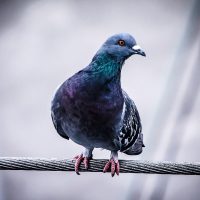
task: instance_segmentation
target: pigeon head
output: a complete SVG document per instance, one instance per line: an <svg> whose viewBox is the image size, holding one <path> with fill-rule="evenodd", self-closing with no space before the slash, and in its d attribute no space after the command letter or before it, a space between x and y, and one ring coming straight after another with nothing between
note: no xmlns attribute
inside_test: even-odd
<svg viewBox="0 0 200 200"><path fill-rule="evenodd" d="M116 34L108 38L102 46L98 52L98 54L105 53L118 60L119 61L123 61L135 54L146 56L145 52L141 49L139 45L138 46L135 40L130 34L126 33L119 33L121 34Z"/></svg>

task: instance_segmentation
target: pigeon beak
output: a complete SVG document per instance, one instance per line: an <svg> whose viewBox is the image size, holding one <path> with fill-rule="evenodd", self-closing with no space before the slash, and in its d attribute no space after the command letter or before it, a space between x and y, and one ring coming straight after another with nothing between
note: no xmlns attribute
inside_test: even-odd
<svg viewBox="0 0 200 200"><path fill-rule="evenodd" d="M143 51L139 45L134 45L132 48L134 54L138 54L142 56L145 56L146 58L146 55L144 51Z"/></svg>

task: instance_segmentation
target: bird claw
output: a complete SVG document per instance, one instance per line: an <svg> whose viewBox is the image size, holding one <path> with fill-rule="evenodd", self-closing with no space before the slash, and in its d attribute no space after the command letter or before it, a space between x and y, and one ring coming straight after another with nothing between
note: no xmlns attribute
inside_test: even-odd
<svg viewBox="0 0 200 200"><path fill-rule="evenodd" d="M110 168L111 170L111 175L112 177L116 174L115 173L119 176L120 167L119 162L120 161L115 162L114 159L111 158L106 164L103 170L104 174L106 171L107 173Z"/></svg>
<svg viewBox="0 0 200 200"><path fill-rule="evenodd" d="M75 171L77 175L80 175L79 170L81 163L82 162L83 162L86 170L88 169L89 165L89 160L93 158L85 157L84 157L82 153L81 155L79 155L73 158L75 159L72 160L75 160Z"/></svg>

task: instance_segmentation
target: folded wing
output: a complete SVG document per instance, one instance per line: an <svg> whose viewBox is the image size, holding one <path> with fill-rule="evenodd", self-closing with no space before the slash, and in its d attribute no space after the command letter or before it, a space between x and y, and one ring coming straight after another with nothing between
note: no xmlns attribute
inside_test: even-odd
<svg viewBox="0 0 200 200"><path fill-rule="evenodd" d="M124 108L122 116L123 118L123 122L121 132L119 137L121 146L120 151L127 154L134 155L140 154L142 151L142 147L144 147L143 141L142 128L142 127L139 114L137 109L134 103L124 91L123 90L124 100Z"/></svg>

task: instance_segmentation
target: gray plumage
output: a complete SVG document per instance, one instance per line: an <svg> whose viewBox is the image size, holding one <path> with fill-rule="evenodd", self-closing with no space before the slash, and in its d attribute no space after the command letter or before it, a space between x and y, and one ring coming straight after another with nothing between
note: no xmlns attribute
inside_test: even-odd
<svg viewBox="0 0 200 200"><path fill-rule="evenodd" d="M51 114L54 125L59 135L66 139L70 139L86 148L84 155L86 158L90 154L94 148L103 148L111 151L111 157L115 157L117 160L117 152L120 151L127 154L136 155L142 152L143 143L142 128L138 111L134 103L122 89L120 79L122 66L125 60L134 54L139 54L145 56L145 54L136 43L135 39L129 34L124 33L122 34L117 34L109 38L102 46L93 58L90 64L82 70L77 73L64 82L57 90L52 102Z"/></svg>

